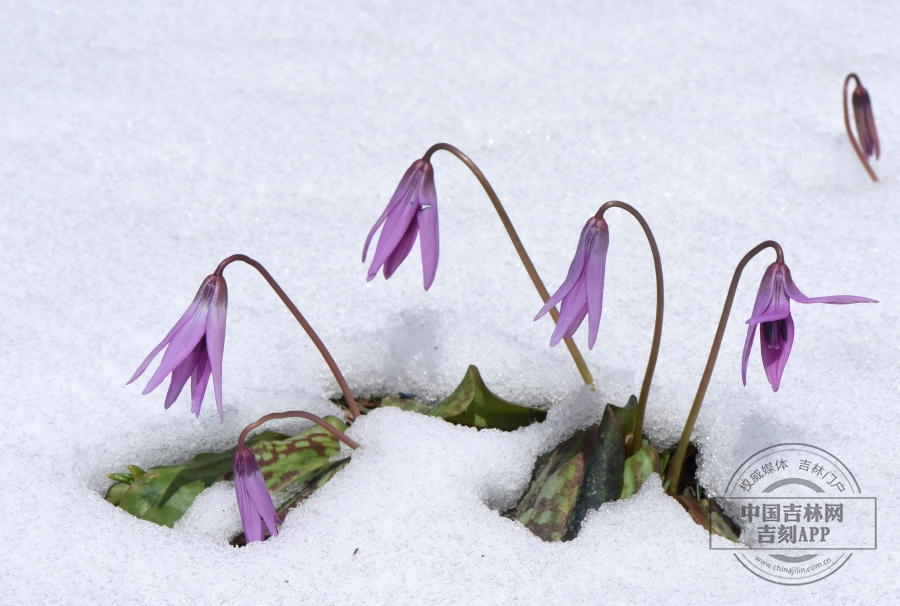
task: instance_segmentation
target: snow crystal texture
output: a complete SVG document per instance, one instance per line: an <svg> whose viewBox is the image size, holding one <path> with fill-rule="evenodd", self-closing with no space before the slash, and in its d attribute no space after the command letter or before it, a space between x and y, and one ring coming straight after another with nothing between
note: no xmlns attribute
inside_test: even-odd
<svg viewBox="0 0 900 606"><path fill-rule="evenodd" d="M0 259L0 383L3 387L0 478L0 597L3 603L377 604L772 603L824 604L875 603L900 594L897 454L900 228L900 37L900 4L863 2L471 2L103 2L6 2L0 22ZM779 442L808 442L836 454L854 473L865 495L878 497L879 549L855 555L835 576L806 587L782 587L759 580L723 551L710 551L707 536L653 480L635 497L591 513L576 541L548 545L499 513L522 494L535 456L599 417L600 405L638 392L650 343L655 298L651 256L638 224L620 210L607 213L611 236L599 345L587 352L584 327L576 337L599 387L586 391L564 347L549 348L552 320L531 321L541 304L486 196L464 166L443 151L434 156L441 225L441 258L434 286L424 293L418 246L391 280L366 282L361 244L410 162L440 140L456 145L477 162L495 187L549 289L562 283L584 221L605 201L618 198L640 209L656 232L666 277L666 319L645 430L660 447L675 443L693 398L734 266L747 249L768 238L781 242L797 285L809 296L850 293L880 299L879 305L793 305L796 341L778 394L769 389L755 345L746 388L739 377L745 324L770 251L749 263L694 436L703 448L699 477L720 492L747 455ZM306 337L253 269L235 264L226 271L230 294L224 368L225 422L218 422L210 390L198 421L185 395L165 412L163 388L146 397L124 382L185 309L201 281L225 255L241 252L266 265L320 333L357 394L407 391L435 401L450 392L473 363L496 393L512 401L551 409L547 422L512 433L479 431L396 410L379 410L349 430L362 447L329 485L288 515L279 538L238 550L226 543L240 525L230 483L211 487L173 530L139 520L103 501L108 472L173 463L197 453L232 446L242 426L269 412L296 409L329 415L338 386ZM870 92L883 153L874 166L883 182L871 184L844 134L840 95L843 77L855 70ZM270 428L294 432L305 425L287 421Z"/></svg>

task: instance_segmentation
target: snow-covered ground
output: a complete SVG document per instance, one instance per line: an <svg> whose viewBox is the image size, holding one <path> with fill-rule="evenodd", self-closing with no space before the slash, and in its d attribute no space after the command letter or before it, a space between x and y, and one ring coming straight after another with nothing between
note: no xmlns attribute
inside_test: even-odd
<svg viewBox="0 0 900 606"><path fill-rule="evenodd" d="M3 394L0 451L0 603L378 604L875 603L900 594L898 434L900 107L900 5L887 3L503 2L273 2L6 2L0 20L0 353ZM754 348L747 387L741 386L740 357L754 296L770 252L750 263L694 437L703 445L702 480L718 491L747 456L777 442L808 442L832 452L852 470L865 495L878 497L878 550L858 553L837 574L811 586L785 587L758 580L726 552L709 550L707 535L652 481L636 498L602 507L574 542L547 545L496 511L512 504L528 480L534 456L598 416L601 402L622 403L639 389L651 337L654 296L651 257L638 225L620 210L607 213L612 232L599 345L587 353L586 326L576 335L599 387L586 392L564 347L548 348L552 321L531 322L541 304L485 195L465 168L445 152L434 157L441 226L441 259L434 286L424 293L418 247L391 280L366 283L361 244L410 162L439 140L468 152L492 181L549 289L562 282L583 223L606 199L622 199L641 210L655 231L665 269L667 310L660 358L645 428L657 444L668 445L679 435L702 371L734 265L747 250L766 238L780 241L798 286L809 296L850 293L880 299L879 305L793 307L797 338L778 394L771 391ZM225 422L218 422L210 391L198 421L185 397L165 412L162 390L141 397L143 382L124 387L131 373L187 306L199 285L224 256L245 252L268 267L319 331L357 394L409 391L437 400L451 391L473 363L496 393L518 403L551 407L549 421L511 434L470 429L396 410L377 411L348 432L364 446L335 480L289 515L278 539L235 550L226 541L240 525L231 484L214 485L173 530L139 520L103 501L107 472L177 462L197 452L231 446L242 426L268 412L299 408L327 415L337 385L298 326L253 270L236 264L226 271L230 297L225 359ZM855 70L870 92L881 142L880 184L871 184L844 135L840 94L843 77Z"/></svg>

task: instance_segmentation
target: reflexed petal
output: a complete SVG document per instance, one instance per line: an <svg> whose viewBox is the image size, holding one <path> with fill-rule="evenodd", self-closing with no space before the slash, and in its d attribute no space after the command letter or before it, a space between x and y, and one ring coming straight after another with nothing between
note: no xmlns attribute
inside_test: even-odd
<svg viewBox="0 0 900 606"><path fill-rule="evenodd" d="M418 234L418 224L415 214L403 236L398 242L396 247L388 257L384 265L383 272L385 279L390 278L399 266L406 258L410 253Z"/></svg>
<svg viewBox="0 0 900 606"><path fill-rule="evenodd" d="M794 324L792 318L789 314L784 320L786 326L787 340L782 339L781 331L776 327L773 333L774 343L772 347L762 336L760 343L762 360L768 380L774 391L778 391L784 369L791 351L794 335Z"/></svg>
<svg viewBox="0 0 900 606"><path fill-rule="evenodd" d="M422 258L424 289L428 291L434 280L438 264L439 254L439 232L437 198L432 167L429 163L425 169L425 173L421 188L420 199L420 208L417 212L417 221L420 233L420 246Z"/></svg>
<svg viewBox="0 0 900 606"><path fill-rule="evenodd" d="M754 323L750 323L745 341L742 359L742 377L743 385L746 386L746 377L749 358L755 335L758 324Z"/></svg>
<svg viewBox="0 0 900 606"><path fill-rule="evenodd" d="M418 199L421 180L424 172L422 163L406 184L406 188L402 193L399 187L395 196L402 194L396 204L392 198L393 207L387 217L376 247L372 263L368 271L367 279L372 280L380 269L387 261L407 232L410 224L414 219L419 207Z"/></svg>
<svg viewBox="0 0 900 606"><path fill-rule="evenodd" d="M840 295L817 297L807 297L801 292L792 279L790 271L785 265L784 278L785 290L789 298L803 304L817 303L838 304L867 303L879 303L875 299L849 295Z"/></svg>
<svg viewBox="0 0 900 606"><path fill-rule="evenodd" d="M587 262L585 272L585 280L587 305L586 309L589 314L589 325L588 342L589 350L593 348L597 337L602 311L603 292L605 275L605 265L609 242L609 232L604 220L592 243L587 255Z"/></svg>
<svg viewBox="0 0 900 606"><path fill-rule="evenodd" d="M136 380L146 369L159 352L170 342L175 334L182 330L191 319L195 317L200 306L207 284L213 276L208 276L203 282L197 292L191 304L162 341L156 346L144 360L126 384L129 384Z"/></svg>
<svg viewBox="0 0 900 606"><path fill-rule="evenodd" d="M576 284L582 277L586 263L587 251L587 241L589 232L596 228L597 220L592 216L585 225L581 233L574 258L570 265L566 279L553 295L548 300L535 317L534 321L539 319L558 303L574 288Z"/></svg>
<svg viewBox="0 0 900 606"><path fill-rule="evenodd" d="M406 171L387 206L369 233L366 240L362 257L362 261L365 262L370 243L374 235L393 209L405 199L405 195L409 188L409 184L415 174L425 163L421 160L416 160Z"/></svg>
<svg viewBox="0 0 900 606"><path fill-rule="evenodd" d="M188 355L182 363L172 372L169 386L165 399L164 408L167 409L174 403L180 394L186 382L190 378L196 364L198 355L197 350L200 346L198 343L198 347Z"/></svg>
<svg viewBox="0 0 900 606"><path fill-rule="evenodd" d="M227 286L223 276L217 276L217 281L206 324L206 344L213 382L217 408L221 420L223 416L222 407L222 371L226 323L227 301ZM199 414L199 408L195 414Z"/></svg>

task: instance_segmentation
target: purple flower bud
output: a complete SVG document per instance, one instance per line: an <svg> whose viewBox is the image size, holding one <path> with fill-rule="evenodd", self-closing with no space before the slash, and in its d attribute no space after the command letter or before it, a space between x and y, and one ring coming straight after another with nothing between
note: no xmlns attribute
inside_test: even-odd
<svg viewBox="0 0 900 606"><path fill-rule="evenodd" d="M879 302L869 298L847 295L828 296L811 298L804 295L793 282L790 271L786 264L775 262L768 267L762 279L754 306L751 318L746 322L749 326L743 353L742 366L742 379L745 386L748 361L755 335L756 327L760 326L762 360L767 377L774 391L778 391L785 366L791 351L794 338L794 324L790 310L790 300L805 304L816 303L839 304L864 303L875 303Z"/></svg>
<svg viewBox="0 0 900 606"><path fill-rule="evenodd" d="M852 95L852 103L854 111L854 119L861 146L867 158L871 157L874 153L876 159L880 158L880 148L872 110L869 95L867 91L857 79L857 85Z"/></svg>
<svg viewBox="0 0 900 606"><path fill-rule="evenodd" d="M247 447L240 445L235 451L233 458L233 476L237 501L245 536L248 543L255 541L262 541L265 537L264 523L268 530L270 535L274 537L278 535L277 526L283 522L278 516L257 461L253 453Z"/></svg>
<svg viewBox="0 0 900 606"><path fill-rule="evenodd" d="M386 208L369 233L365 243L362 259L364 263L371 240L380 226L384 224L367 278L370 282L382 267L385 279L390 278L412 249L417 236L421 231L421 249L425 290L429 289L435 277L439 254L439 240L437 198L432 165L424 160L416 160L406 172Z"/></svg>
<svg viewBox="0 0 900 606"><path fill-rule="evenodd" d="M217 406L220 418L222 418L222 364L224 347L227 298L227 285L222 275L212 274L205 279L190 306L165 337L148 355L129 380L127 385L136 380L145 370L162 349L166 347L161 363L142 393L146 395L160 385L167 375L172 374L165 400L165 409L169 408L179 395L187 380L191 378L192 412L198 417L210 375L212 375Z"/></svg>
<svg viewBox="0 0 900 606"><path fill-rule="evenodd" d="M588 345L591 350L595 343L601 318L606 259L609 242L609 234L607 221L592 216L585 225L581 233L577 249L565 280L559 288L549 299L533 320L539 319L558 303L562 301L558 320L550 342L550 346L555 346L562 339L569 338L576 332L584 318L589 314L589 326Z"/></svg>

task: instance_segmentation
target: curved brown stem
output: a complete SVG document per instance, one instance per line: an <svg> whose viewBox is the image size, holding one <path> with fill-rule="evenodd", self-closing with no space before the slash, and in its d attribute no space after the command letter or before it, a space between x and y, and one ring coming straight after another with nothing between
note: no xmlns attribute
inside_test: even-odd
<svg viewBox="0 0 900 606"><path fill-rule="evenodd" d="M496 193L482 172L469 157L452 145L444 143L438 143L429 148L422 158L427 163L436 151L443 150L451 153L466 165L479 181L490 199L514 246L527 272L544 303L548 300L550 296L528 255ZM586 385L593 385L593 379L584 359L573 340L565 338L565 344L577 367ZM554 307L549 311L555 323L558 319L558 311Z"/></svg>
<svg viewBox="0 0 900 606"><path fill-rule="evenodd" d="M668 495L676 495L685 457L694 425L697 419L708 385L712 375L732 306L736 290L742 271L748 262L759 253L767 248L772 248L776 253L776 262L783 263L783 250L777 242L769 240L761 243L748 252L737 265L731 282L710 353L695 398L676 451L669 464L666 481Z"/></svg>
<svg viewBox="0 0 900 606"><path fill-rule="evenodd" d="M228 257L221 262L215 271L215 275L221 275L226 267L232 262L241 261L253 267L261 274L306 332L326 362L335 377L346 400L352 416L355 420L361 413L346 381L336 363L319 337L294 304L266 269L259 263L253 259L243 254L237 254Z"/></svg>
<svg viewBox="0 0 900 606"><path fill-rule="evenodd" d="M596 214L597 219L602 219L605 211L609 208L620 208L630 213L639 223L644 231L652 252L656 281L656 311L654 329L650 353L635 414L631 448L628 454L632 455L642 447L643 421L651 383L658 357L660 345L664 311L664 285L660 254L653 234L649 226L641 214L631 206L621 201L611 201L602 205Z"/></svg>
<svg viewBox="0 0 900 606"><path fill-rule="evenodd" d="M848 105L847 96L847 91L849 82L852 78L859 86L859 81L858 77L855 73L851 73L845 79L843 86L843 112L846 131L853 147L859 159L868 173L873 182L878 182L879 180L868 162L866 157L861 150L854 136L850 126Z"/></svg>
<svg viewBox="0 0 900 606"><path fill-rule="evenodd" d="M244 447L244 443L249 432L255 429L264 423L273 420L287 418L304 418L313 421L325 429L339 440L346 444L352 449L358 448L359 444L316 415L303 411L291 411L280 413L274 413L266 415L255 422L250 424L243 430L238 439L237 448L239 449Z"/></svg>

